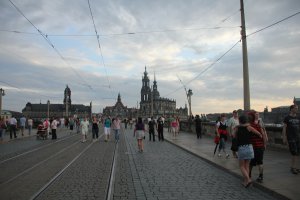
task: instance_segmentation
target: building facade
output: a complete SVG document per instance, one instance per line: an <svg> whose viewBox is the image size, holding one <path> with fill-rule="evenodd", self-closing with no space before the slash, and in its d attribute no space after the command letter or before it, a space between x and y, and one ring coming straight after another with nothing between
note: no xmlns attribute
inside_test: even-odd
<svg viewBox="0 0 300 200"><path fill-rule="evenodd" d="M141 98L140 105L139 114L140 116L145 118L153 116L157 118L157 117L162 116L166 116L166 117L174 115L178 116L183 119L187 117L188 115L188 111L187 107L183 108L176 109L176 101L171 99L165 98L160 97L160 94L157 87L157 82L155 77L154 75L154 79L152 87L150 87L150 80L145 66L145 70L144 75L142 78Z"/></svg>
<svg viewBox="0 0 300 200"><path fill-rule="evenodd" d="M106 116L115 117L117 116L121 118L122 119L126 118L130 119L132 118L136 118L138 111L136 108L127 108L127 106L124 106L121 100L121 96L119 92L116 104L113 106L108 106L103 109L103 115Z"/></svg>
<svg viewBox="0 0 300 200"><path fill-rule="evenodd" d="M71 91L67 84L67 86L64 91L64 97L63 104L53 104L49 101L45 104L40 103L38 104L33 104L29 102L27 103L25 107L22 111L23 115L27 118L30 117L33 119L44 119L49 117L50 118L61 118L63 117L68 118L72 116L73 117L77 117L81 118L86 117L90 117L92 112L92 104L91 102L89 106L87 106L80 104L72 104L71 97Z"/></svg>

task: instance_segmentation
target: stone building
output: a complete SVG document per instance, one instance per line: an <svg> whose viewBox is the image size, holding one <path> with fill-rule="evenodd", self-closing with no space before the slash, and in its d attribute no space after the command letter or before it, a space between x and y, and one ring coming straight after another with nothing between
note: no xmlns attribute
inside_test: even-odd
<svg viewBox="0 0 300 200"><path fill-rule="evenodd" d="M160 94L157 87L157 82L155 77L154 75L154 79L152 87L150 87L150 80L145 66L145 70L144 75L142 78L141 99L140 104L140 108L139 112L140 116L145 117L150 117L153 115L154 117L165 116L167 117L172 115L176 115L180 117L182 119L186 118L188 115L188 111L187 107L183 108L176 109L176 101L171 99L165 98L160 97Z"/></svg>
<svg viewBox="0 0 300 200"><path fill-rule="evenodd" d="M28 118L29 116L34 119L44 119L48 117L48 113L50 118L55 117L60 118L64 117L67 118L73 116L82 118L85 117L90 117L92 112L92 104L91 102L89 106L87 106L80 104L72 104L71 97L71 91L67 84L64 93L64 97L63 104L53 104L49 101L45 104L40 103L38 104L33 104L29 102L26 105L22 112L25 117Z"/></svg>
<svg viewBox="0 0 300 200"><path fill-rule="evenodd" d="M103 109L103 114L104 116L108 116L113 117L118 116L122 119L126 118L130 119L131 118L136 118L138 110L135 108L127 108L127 106L124 106L121 100L121 96L119 92L116 104L113 106L108 106Z"/></svg>

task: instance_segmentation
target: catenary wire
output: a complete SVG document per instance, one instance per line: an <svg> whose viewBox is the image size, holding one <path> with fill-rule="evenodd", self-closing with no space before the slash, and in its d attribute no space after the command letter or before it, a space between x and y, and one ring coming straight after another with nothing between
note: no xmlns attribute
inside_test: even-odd
<svg viewBox="0 0 300 200"><path fill-rule="evenodd" d="M46 41L54 50L60 57L65 63L66 65L70 67L77 76L85 83L81 85L88 87L91 91L92 89L92 88L81 76L67 61L63 56L53 44L48 37L31 22L17 6L10 0L9 0L10 2L21 15L35 28L38 32Z"/></svg>
<svg viewBox="0 0 300 200"><path fill-rule="evenodd" d="M187 85L189 84L198 78L203 74L209 69L211 68L219 61L228 53L242 40L239 40L228 50L223 54L216 60L192 79L185 84ZM271 27L280 23L297 15L300 14L300 11L299 11L287 17L272 24L253 32L253 33L247 35L246 37L248 37L252 35L256 34ZM182 86L167 94L166 96L168 96L174 93L183 88L183 86Z"/></svg>
<svg viewBox="0 0 300 200"><path fill-rule="evenodd" d="M91 6L89 0L88 1L88 3L91 16L94 27L96 38L97 38L98 46L100 53L103 66L105 70L107 80L109 88L111 89L111 86L107 71L107 69L104 61L104 57L103 55L101 46L99 37L96 27L92 11Z"/></svg>
<svg viewBox="0 0 300 200"><path fill-rule="evenodd" d="M274 23L263 28L257 30L247 35L246 37L249 37L250 36L258 33L269 28L282 22L295 16L299 14L300 14L300 11L297 12L285 18Z"/></svg>

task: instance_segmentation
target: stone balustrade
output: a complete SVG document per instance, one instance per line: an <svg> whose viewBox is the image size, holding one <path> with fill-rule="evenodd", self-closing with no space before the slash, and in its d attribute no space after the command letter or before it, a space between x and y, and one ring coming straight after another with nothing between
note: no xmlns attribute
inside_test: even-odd
<svg viewBox="0 0 300 200"><path fill-rule="evenodd" d="M267 145L271 147L274 147L284 149L288 149L288 146L283 144L282 137L282 127L266 126L266 129L269 140ZM215 135L215 123L211 122L203 122L202 133L202 134L213 138ZM188 121L181 121L180 124L180 130L183 131L190 132L196 135L194 123L191 124L190 129Z"/></svg>

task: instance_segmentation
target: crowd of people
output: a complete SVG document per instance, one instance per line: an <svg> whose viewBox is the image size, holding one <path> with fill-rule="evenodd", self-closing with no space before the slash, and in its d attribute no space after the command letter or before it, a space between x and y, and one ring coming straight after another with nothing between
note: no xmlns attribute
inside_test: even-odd
<svg viewBox="0 0 300 200"><path fill-rule="evenodd" d="M218 157L222 157L222 152L227 160L230 156L226 144L230 138L231 144L232 157L238 159L241 172L244 178L243 185L248 188L252 183L251 178L253 166L258 166L259 175L256 179L257 182L263 182L263 160L268 138L264 123L260 117L258 112L254 111L250 111L240 116L235 109L228 120L223 113L217 120L215 126L215 131L216 135L215 139L216 147L215 152L218 146ZM175 140L179 133L180 121L177 116L172 116L166 119L161 115L157 120L153 117L145 119L140 118L136 119L125 119L121 120L119 116L114 117L106 116L99 117L93 116L91 120L86 117L81 119L77 118L58 118L46 119L42 121L42 126L53 140L57 139L56 129L61 128L69 128L71 134L75 128L75 133L82 133L82 142L86 142L91 123L92 137L93 141L98 140L100 126L103 126L104 134L104 141L107 142L111 140L110 136L112 131L114 136L114 140L117 144L120 138L121 124L123 122L126 130L128 127L133 130L133 136L137 138L138 151L143 153L144 149L143 139L145 140L145 133L148 132L150 141L156 142L156 131L157 133L158 141L164 141L164 127L168 127L168 131ZM300 171L296 166L300 151L300 121L297 115L298 109L297 104L290 106L290 114L284 118L282 136L284 144L288 144L290 152L292 156L290 172L297 175ZM32 135L33 121L30 117L27 119L23 116L18 120L13 116L8 120L0 118L0 137L2 141L4 131L7 130L10 132L10 139L17 138L17 129L23 137L26 126L28 130L28 135ZM202 121L198 114L193 120L198 140L202 138Z"/></svg>
<svg viewBox="0 0 300 200"><path fill-rule="evenodd" d="M216 136L215 137L216 149L218 146L218 157L222 157L222 153L224 153L227 160L230 156L226 147L227 140L231 139L231 146L232 156L238 159L240 169L244 179L242 184L247 188L252 184L252 179L251 179L253 167L257 166L258 168L259 175L256 179L257 182L262 183L264 179L264 170L263 165L264 153L267 147L268 137L263 120L259 117L259 113L255 111L244 112L240 117L235 109L232 114L232 117L227 120L225 115L222 113L216 122L215 129ZM297 116L298 109L298 105L291 105L289 115L284 118L282 136L283 144L288 144L290 152L292 157L290 170L292 174L296 174L300 173L300 169L296 167L300 152L300 123L299 116ZM199 138L198 133L197 136Z"/></svg>

